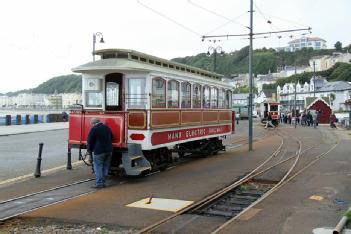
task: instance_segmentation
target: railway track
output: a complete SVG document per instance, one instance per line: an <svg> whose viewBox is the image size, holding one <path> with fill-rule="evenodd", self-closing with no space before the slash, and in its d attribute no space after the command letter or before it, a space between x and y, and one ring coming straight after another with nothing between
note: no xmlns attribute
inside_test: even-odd
<svg viewBox="0 0 351 234"><path fill-rule="evenodd" d="M90 188L92 179L86 179L48 189L33 193L28 194L18 197L0 202L0 221L3 222L9 219L31 211L68 200L74 198L92 193L97 190Z"/></svg>
<svg viewBox="0 0 351 234"><path fill-rule="evenodd" d="M286 154L288 147L283 151L285 142L289 140L291 144L291 136L278 131L282 141L278 148L263 162L256 168L248 174L239 180L217 192L190 206L170 216L139 231L139 233L183 233L187 232L206 233L217 233L224 229L230 224L258 204L268 197L282 186L322 158L335 148L339 144L335 144L325 151L313 157L313 159L306 163L301 168L297 169L297 165L302 156L308 151L317 147L319 144L314 145L302 150L302 145L301 140L297 138L293 138L296 143L295 148L295 153ZM263 175L271 173L274 169L280 173L284 169L285 173L281 175L279 180L263 178ZM210 224L205 229L196 225L204 225L204 223ZM280 153L282 157L277 157Z"/></svg>

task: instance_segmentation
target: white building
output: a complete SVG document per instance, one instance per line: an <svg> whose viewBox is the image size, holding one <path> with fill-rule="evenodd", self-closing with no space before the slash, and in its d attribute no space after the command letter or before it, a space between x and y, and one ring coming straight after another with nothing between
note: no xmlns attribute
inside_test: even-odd
<svg viewBox="0 0 351 234"><path fill-rule="evenodd" d="M325 49L327 48L325 40L318 37L301 37L301 38L293 40L289 42L288 43L288 47L285 47L285 51L293 52L297 50L301 50L303 48L312 48L315 50Z"/></svg>
<svg viewBox="0 0 351 234"><path fill-rule="evenodd" d="M9 97L5 95L1 95L0 98L0 107L5 107L9 105Z"/></svg>
<svg viewBox="0 0 351 234"><path fill-rule="evenodd" d="M51 95L45 94L20 93L16 96L5 96L7 95L0 96L0 107L14 107L23 108L48 107L52 107L54 106L60 108L64 108L66 109L77 103L82 103L82 97L80 93L67 93ZM55 100L51 97L56 96L58 97ZM60 103L57 103L58 99L61 99Z"/></svg>
<svg viewBox="0 0 351 234"><path fill-rule="evenodd" d="M241 87L244 86L248 86L249 84L249 74L237 74L239 75L232 76L232 78L230 79L232 79L231 83L234 87L235 88Z"/></svg>
<svg viewBox="0 0 351 234"><path fill-rule="evenodd" d="M12 100L10 101L11 105L14 105L20 107L40 106L45 106L47 103L47 95L45 94L41 94L25 93L21 93L11 98Z"/></svg>
<svg viewBox="0 0 351 234"><path fill-rule="evenodd" d="M333 53L333 55L330 55L316 56L310 59L309 62L311 69L313 72L313 67L315 67L315 71L323 71L328 69L332 67L338 62L351 63L351 53Z"/></svg>
<svg viewBox="0 0 351 234"><path fill-rule="evenodd" d="M62 107L65 108L69 108L73 105L77 103L82 103L82 98L81 93L63 93L62 96Z"/></svg>
<svg viewBox="0 0 351 234"><path fill-rule="evenodd" d="M308 66L285 66L278 74L279 77L288 77L295 74L299 74L305 72L311 71L311 68Z"/></svg>
<svg viewBox="0 0 351 234"><path fill-rule="evenodd" d="M345 105L345 101L351 98L351 83L344 81L337 81L329 82L324 79L317 78L314 82L312 78L309 83L302 84L298 83L296 86L296 103L297 109L302 110L306 107L306 98L315 96L318 97L326 97L330 100L330 104L333 111L346 110L347 106ZM283 86L283 87L277 86L277 92L278 100L280 101L282 110L290 110L294 109L295 101L295 84L290 83Z"/></svg>

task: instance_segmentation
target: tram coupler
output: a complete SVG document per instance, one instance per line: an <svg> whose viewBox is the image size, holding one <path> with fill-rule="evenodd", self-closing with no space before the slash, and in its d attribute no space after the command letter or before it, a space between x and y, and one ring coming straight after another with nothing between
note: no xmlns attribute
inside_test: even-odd
<svg viewBox="0 0 351 234"><path fill-rule="evenodd" d="M71 149L69 146L67 154L67 163L66 168L67 170L71 170L72 169L71 156Z"/></svg>
<svg viewBox="0 0 351 234"><path fill-rule="evenodd" d="M42 152L42 151L44 143L39 143L39 149L36 168L34 175L37 178L41 176L41 164L42 156L41 158Z"/></svg>

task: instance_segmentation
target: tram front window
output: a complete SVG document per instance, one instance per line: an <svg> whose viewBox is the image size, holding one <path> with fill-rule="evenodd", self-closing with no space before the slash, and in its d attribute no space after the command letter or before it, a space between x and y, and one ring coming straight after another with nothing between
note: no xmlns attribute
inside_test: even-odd
<svg viewBox="0 0 351 234"><path fill-rule="evenodd" d="M86 92L86 106L89 107L97 107L101 108L102 106L102 94L101 92L97 92L89 91L90 92Z"/></svg>
<svg viewBox="0 0 351 234"><path fill-rule="evenodd" d="M119 102L119 84L118 84L114 82L107 82L106 85L106 105L109 106L118 106Z"/></svg>
<svg viewBox="0 0 351 234"><path fill-rule="evenodd" d="M278 105L270 105L270 111L278 111Z"/></svg>

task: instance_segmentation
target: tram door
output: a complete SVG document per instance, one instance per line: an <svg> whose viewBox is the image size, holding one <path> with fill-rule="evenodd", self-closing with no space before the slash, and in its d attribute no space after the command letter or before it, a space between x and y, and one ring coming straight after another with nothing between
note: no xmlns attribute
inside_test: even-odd
<svg viewBox="0 0 351 234"><path fill-rule="evenodd" d="M106 111L122 111L123 109L123 97L122 93L123 87L123 74L119 73L112 73L105 76L105 103Z"/></svg>

